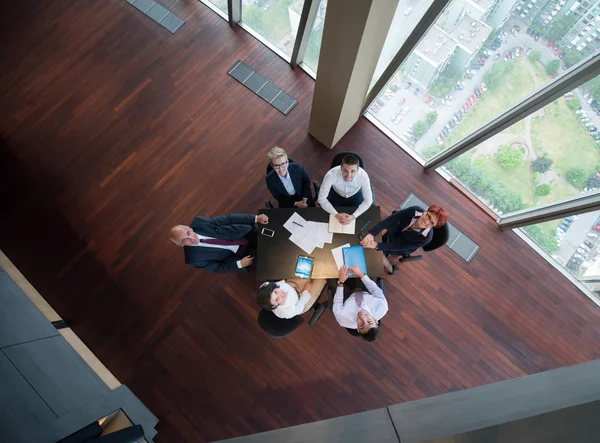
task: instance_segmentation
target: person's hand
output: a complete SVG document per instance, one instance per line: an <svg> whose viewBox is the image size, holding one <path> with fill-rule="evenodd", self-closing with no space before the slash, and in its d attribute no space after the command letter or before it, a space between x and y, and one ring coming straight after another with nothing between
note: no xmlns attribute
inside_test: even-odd
<svg viewBox="0 0 600 443"><path fill-rule="evenodd" d="M257 216L257 222L261 224L268 224L269 220L267 215L263 214L261 214Z"/></svg>
<svg viewBox="0 0 600 443"><path fill-rule="evenodd" d="M369 247L368 245L372 242L374 241L374 236L371 234L367 234L360 243L363 247Z"/></svg>
<svg viewBox="0 0 600 443"><path fill-rule="evenodd" d="M288 284L297 290L299 290L299 288L297 283L292 281L286 281L287 285Z"/></svg>
<svg viewBox="0 0 600 443"><path fill-rule="evenodd" d="M312 287L312 280L310 280L305 284L304 291L310 291Z"/></svg>
<svg viewBox="0 0 600 443"><path fill-rule="evenodd" d="M348 276L347 270L345 265L342 265L339 270L339 274L338 278L339 282L343 283L347 280Z"/></svg>
<svg viewBox="0 0 600 443"><path fill-rule="evenodd" d="M307 201L305 200L295 201L294 206L295 206L299 208L307 208L308 206Z"/></svg>
<svg viewBox="0 0 600 443"><path fill-rule="evenodd" d="M249 255L240 260L242 268L244 268L250 266L253 262L254 258L253 257Z"/></svg>
<svg viewBox="0 0 600 443"><path fill-rule="evenodd" d="M344 224L343 220L345 219L345 214L343 214L339 213L335 215L335 218L342 224Z"/></svg>
<svg viewBox="0 0 600 443"><path fill-rule="evenodd" d="M365 275L362 271L359 266L354 266L350 268L349 269L350 273L351 273L362 279Z"/></svg>
<svg viewBox="0 0 600 443"><path fill-rule="evenodd" d="M336 218L340 221L340 223L345 225L351 223L349 222L353 219L350 219L351 216L345 213L340 213L342 214L337 214L341 217L339 219L336 214Z"/></svg>
<svg viewBox="0 0 600 443"><path fill-rule="evenodd" d="M376 249L377 247L377 242L374 240L372 240L364 244L361 241L361 245L365 248Z"/></svg>

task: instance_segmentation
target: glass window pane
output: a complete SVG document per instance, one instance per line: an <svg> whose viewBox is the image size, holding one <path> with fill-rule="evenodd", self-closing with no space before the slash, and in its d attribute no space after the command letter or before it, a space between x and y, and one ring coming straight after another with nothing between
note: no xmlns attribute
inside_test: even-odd
<svg viewBox="0 0 600 443"><path fill-rule="evenodd" d="M414 150L425 160L452 145L544 86L589 54L597 52L600 40L577 42L584 33L583 16L574 21L574 15L566 16L561 6L560 14L547 13L553 20L551 25L544 26L537 18L545 16L548 3L539 1L527 12L522 12L516 0L489 0L474 2L463 0L452 0L386 86L368 112L401 139L401 146Z"/></svg>
<svg viewBox="0 0 600 443"><path fill-rule="evenodd" d="M448 163L443 167L468 189L498 214L555 202L600 188L600 77L576 89Z"/></svg>
<svg viewBox="0 0 600 443"><path fill-rule="evenodd" d="M381 74L389 64L418 22L433 2L433 0L401 0L398 5L379 59L376 68L373 78L372 85L378 80Z"/></svg>
<svg viewBox="0 0 600 443"><path fill-rule="evenodd" d="M592 290L596 292L600 291L600 211L596 211L547 222L521 228L523 232L558 263Z"/></svg>
<svg viewBox="0 0 600 443"><path fill-rule="evenodd" d="M202 0L203 2L207 2L212 4L224 12L227 13L228 9L228 4L227 0Z"/></svg>
<svg viewBox="0 0 600 443"><path fill-rule="evenodd" d="M297 33L304 0L242 0L242 21L267 40L285 53L291 55Z"/></svg>
<svg viewBox="0 0 600 443"><path fill-rule="evenodd" d="M318 67L318 61L320 50L324 24L327 5L327 0L319 0L319 4L313 28L311 32L305 55L303 61L309 68L316 72Z"/></svg>

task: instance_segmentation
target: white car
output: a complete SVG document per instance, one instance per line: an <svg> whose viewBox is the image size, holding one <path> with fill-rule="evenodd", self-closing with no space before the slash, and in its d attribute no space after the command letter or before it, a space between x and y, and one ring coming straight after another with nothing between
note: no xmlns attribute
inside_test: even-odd
<svg viewBox="0 0 600 443"><path fill-rule="evenodd" d="M412 11L413 9L414 8L410 7L406 9L404 13L404 15L408 16Z"/></svg>
<svg viewBox="0 0 600 443"><path fill-rule="evenodd" d="M482 82L481 85L482 90L485 92L488 90L486 89L488 89L486 84Z"/></svg>
<svg viewBox="0 0 600 443"><path fill-rule="evenodd" d="M410 111L410 107L408 106L407 106L402 110L402 114L401 112L402 115L408 115L406 114Z"/></svg>
<svg viewBox="0 0 600 443"><path fill-rule="evenodd" d="M444 99L445 100L441 100L441 103L444 105L451 106L452 104L452 103Z"/></svg>
<svg viewBox="0 0 600 443"><path fill-rule="evenodd" d="M398 116L394 119L394 123L397 125L399 124L402 119L402 116L400 115Z"/></svg>
<svg viewBox="0 0 600 443"><path fill-rule="evenodd" d="M598 238L598 234L590 232L588 234L587 232L587 237L590 238Z"/></svg>
<svg viewBox="0 0 600 443"><path fill-rule="evenodd" d="M591 248L588 246L582 243L580 246L580 248L581 248L589 252L591 251Z"/></svg>
<svg viewBox="0 0 600 443"><path fill-rule="evenodd" d="M579 254L576 253L572 255L572 258L575 258L581 260L585 260L586 257L583 256Z"/></svg>
<svg viewBox="0 0 600 443"><path fill-rule="evenodd" d="M576 251L579 254L583 256L587 256L588 251L584 250L586 249L580 248L576 248L575 252Z"/></svg>

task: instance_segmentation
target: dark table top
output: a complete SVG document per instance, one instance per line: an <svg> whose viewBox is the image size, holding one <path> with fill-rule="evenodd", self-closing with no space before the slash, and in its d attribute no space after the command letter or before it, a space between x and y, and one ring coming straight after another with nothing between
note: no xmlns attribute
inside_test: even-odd
<svg viewBox="0 0 600 443"><path fill-rule="evenodd" d="M365 234L380 221L380 208L372 205L368 210L356 219L355 235L333 233L333 240L331 244L325 243L323 248L315 248L311 254L307 254L289 239L291 233L282 226L295 211L307 221L328 223L330 214L320 208L292 209L281 208L275 209L263 209L258 212L269 216L269 225L258 225L257 280L262 281L295 278L294 273L298 255L308 255L315 258L312 278L316 279L325 278L337 278L338 272L331 250L347 243L353 246L361 244L357 234L368 221L371 221L364 231ZM368 275L373 278L384 275L382 259L382 253L371 249L364 249ZM271 229L276 232L272 238L260 234L264 227ZM340 212L353 213L356 208L335 208ZM380 241L379 235L376 239Z"/></svg>

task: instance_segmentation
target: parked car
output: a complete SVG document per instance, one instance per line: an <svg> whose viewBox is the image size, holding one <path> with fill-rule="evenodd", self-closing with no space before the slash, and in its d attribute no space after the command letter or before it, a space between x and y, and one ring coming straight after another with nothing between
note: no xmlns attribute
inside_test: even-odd
<svg viewBox="0 0 600 443"><path fill-rule="evenodd" d="M583 247L583 245L587 246L590 250L594 248L594 246L595 246L593 242L589 240L585 240L582 245Z"/></svg>
<svg viewBox="0 0 600 443"><path fill-rule="evenodd" d="M566 232L569 228L570 227L569 224L567 224L563 222L559 224L559 228L560 228L564 231Z"/></svg>
<svg viewBox="0 0 600 443"><path fill-rule="evenodd" d="M425 99L425 103L428 104L432 99L432 97L431 96L427 96Z"/></svg>
<svg viewBox="0 0 600 443"><path fill-rule="evenodd" d="M486 84L482 82L480 86L481 86L481 87L484 92L487 91L487 86Z"/></svg>
<svg viewBox="0 0 600 443"><path fill-rule="evenodd" d="M596 231L600 231L600 224L596 224L593 229Z"/></svg>
<svg viewBox="0 0 600 443"><path fill-rule="evenodd" d="M456 122L455 124L454 120L449 120L448 124L451 129L454 129L456 126Z"/></svg>
<svg viewBox="0 0 600 443"><path fill-rule="evenodd" d="M481 97L481 91L480 93L479 89L475 89L474 92L477 97L477 98Z"/></svg>
<svg viewBox="0 0 600 443"><path fill-rule="evenodd" d="M377 99L376 101L376 105L377 104L382 107L386 106L385 105L385 104L381 99Z"/></svg>
<svg viewBox="0 0 600 443"><path fill-rule="evenodd" d="M452 104L452 103L444 99L440 101L442 102L441 103L444 105L451 106Z"/></svg>
<svg viewBox="0 0 600 443"><path fill-rule="evenodd" d="M526 32L528 36L531 36L533 31L530 27L528 27Z"/></svg>
<svg viewBox="0 0 600 443"><path fill-rule="evenodd" d="M536 32L535 35L535 36L534 40L537 41L538 41L541 35L540 32Z"/></svg>
<svg viewBox="0 0 600 443"><path fill-rule="evenodd" d="M406 115L409 112L410 108L411 107L407 106L403 108L402 115Z"/></svg>
<svg viewBox="0 0 600 443"><path fill-rule="evenodd" d="M412 12L413 8L411 7L410 7L406 9L404 13L405 16L407 16Z"/></svg>
<svg viewBox="0 0 600 443"><path fill-rule="evenodd" d="M446 137L449 135L449 129L445 127L444 127L443 131L442 131Z"/></svg>
<svg viewBox="0 0 600 443"><path fill-rule="evenodd" d="M501 55L500 53L496 53L493 57L494 62L495 61L499 59Z"/></svg>
<svg viewBox="0 0 600 443"><path fill-rule="evenodd" d="M576 253L580 254L581 256L586 257L588 253L588 251L580 247L575 249Z"/></svg>
<svg viewBox="0 0 600 443"><path fill-rule="evenodd" d="M531 56L530 55L532 52L532 48L528 48L525 55L527 56Z"/></svg>
<svg viewBox="0 0 600 443"><path fill-rule="evenodd" d="M417 87L413 92L414 97L415 96L419 93L420 89L420 88Z"/></svg>
<svg viewBox="0 0 600 443"><path fill-rule="evenodd" d="M403 105L406 100L405 96L404 98L403 96L399 102L399 105Z"/></svg>
<svg viewBox="0 0 600 443"><path fill-rule="evenodd" d="M592 232L588 232L586 236L589 238L593 238L596 239L598 238L598 234Z"/></svg>
<svg viewBox="0 0 600 443"><path fill-rule="evenodd" d="M412 83L412 81L411 83L410 81L406 83L404 87L405 89L409 89L411 87Z"/></svg>

